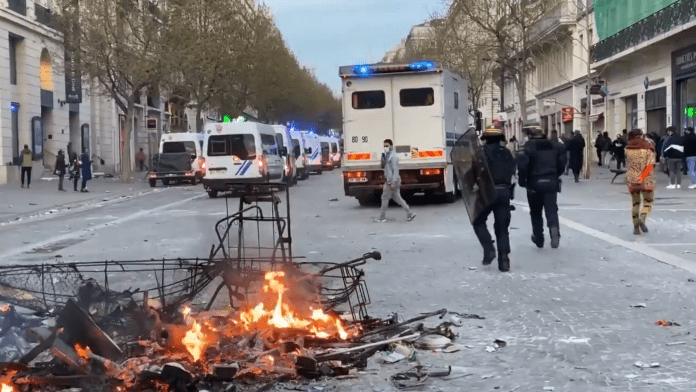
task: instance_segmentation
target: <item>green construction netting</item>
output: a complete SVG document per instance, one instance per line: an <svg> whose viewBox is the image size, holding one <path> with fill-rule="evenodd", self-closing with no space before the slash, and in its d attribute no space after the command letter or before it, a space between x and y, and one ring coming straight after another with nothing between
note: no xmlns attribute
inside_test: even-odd
<svg viewBox="0 0 696 392"><path fill-rule="evenodd" d="M594 9L597 31L600 40L603 40L630 26L656 12L680 0L594 0Z"/></svg>

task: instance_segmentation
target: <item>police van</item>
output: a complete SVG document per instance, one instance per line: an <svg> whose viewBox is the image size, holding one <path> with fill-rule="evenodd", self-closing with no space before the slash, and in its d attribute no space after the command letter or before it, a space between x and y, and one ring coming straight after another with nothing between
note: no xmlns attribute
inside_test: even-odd
<svg viewBox="0 0 696 392"><path fill-rule="evenodd" d="M287 151L278 147L275 129L271 125L249 122L228 122L226 123L211 123L206 125L204 129L203 159L201 159L201 165L204 169L203 185L211 198L216 198L219 192L236 191L244 191L244 184L252 182L280 182L283 176L285 165L282 155Z"/></svg>
<svg viewBox="0 0 696 392"><path fill-rule="evenodd" d="M282 181L288 184L297 184L297 178L296 159L293 150L292 140L288 128L282 125L273 125L272 127L275 129L278 140L278 145L281 153L288 151L283 157L285 163Z"/></svg>
<svg viewBox="0 0 696 392"><path fill-rule="evenodd" d="M341 152L339 139L335 137L330 137L330 141L331 155L332 163L334 168L340 168L341 166Z"/></svg>
<svg viewBox="0 0 696 392"><path fill-rule="evenodd" d="M204 136L200 133L166 133L162 135L159 147L159 153L153 159L148 180L151 187L156 186L156 181L161 180L165 186L173 182L179 183L183 181L191 182L194 185L202 179L203 175L200 165L199 159L202 155L202 149Z"/></svg>
<svg viewBox="0 0 696 392"><path fill-rule="evenodd" d="M342 66L338 71L342 81L342 97L344 151L343 162L344 191L346 195L356 197L361 205L369 204L377 195L381 194L384 181L383 171L380 165L384 139L392 139L399 161L402 193L406 196L417 193L444 195L447 202L454 202L457 192L450 152L454 143L468 128L468 93L466 80L443 68L438 62L420 61L406 64L385 64Z"/></svg>
<svg viewBox="0 0 696 392"><path fill-rule="evenodd" d="M308 172L315 172L318 174L322 174L322 148L319 136L313 133L306 131L301 131L305 136L307 144L307 163L306 167Z"/></svg>
<svg viewBox="0 0 696 392"><path fill-rule="evenodd" d="M290 130L290 134L292 141L292 152L290 152L296 159L296 163L297 179L304 180L308 178L309 174L307 168L307 144L305 136L302 132L294 130Z"/></svg>
<svg viewBox="0 0 696 392"><path fill-rule="evenodd" d="M319 139L321 150L321 155L320 153L322 170L333 170L334 166L332 156L332 151L331 147L332 139L329 137L324 136L320 136Z"/></svg>

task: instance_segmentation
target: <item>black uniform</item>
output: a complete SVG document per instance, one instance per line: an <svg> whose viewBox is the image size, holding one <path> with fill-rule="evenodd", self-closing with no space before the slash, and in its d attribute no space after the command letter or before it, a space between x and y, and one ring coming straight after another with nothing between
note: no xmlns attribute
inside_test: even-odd
<svg viewBox="0 0 696 392"><path fill-rule="evenodd" d="M519 181L520 186L526 187L533 231L532 240L540 249L544 245L544 235L542 209L545 213L551 237L551 247L557 248L560 240L557 195L561 190L561 182L560 177L566 166L567 157L563 146L556 142L546 139L542 134L524 144L524 150L518 155Z"/></svg>
<svg viewBox="0 0 696 392"><path fill-rule="evenodd" d="M515 171L515 161L510 151L499 142L490 142L482 147L484 155L496 188L496 198L480 215L473 223L474 230L484 250L483 265L490 264L495 257L496 251L493 245L494 243L486 223L488 216L492 212L494 216L494 226L497 242L499 269L504 272L509 270L509 259L508 254L510 253L509 226L511 218L510 207L510 201L512 197L512 177Z"/></svg>

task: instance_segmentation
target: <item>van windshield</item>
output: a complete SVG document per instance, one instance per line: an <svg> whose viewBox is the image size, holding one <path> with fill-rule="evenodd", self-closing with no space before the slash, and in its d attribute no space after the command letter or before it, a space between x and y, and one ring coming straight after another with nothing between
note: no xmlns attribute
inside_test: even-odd
<svg viewBox="0 0 696 392"><path fill-rule="evenodd" d="M162 146L162 153L188 153L192 154L197 155L196 153L195 142L191 141L172 141L168 142L164 142Z"/></svg>
<svg viewBox="0 0 696 392"><path fill-rule="evenodd" d="M231 156L233 155L243 160L252 160L256 158L256 148L254 136L250 134L238 134L234 135L220 135L210 136L208 140L208 147L207 156Z"/></svg>
<svg viewBox="0 0 696 392"><path fill-rule="evenodd" d="M335 154L338 152L338 148L337 144L333 143L331 145L331 151L334 155Z"/></svg>

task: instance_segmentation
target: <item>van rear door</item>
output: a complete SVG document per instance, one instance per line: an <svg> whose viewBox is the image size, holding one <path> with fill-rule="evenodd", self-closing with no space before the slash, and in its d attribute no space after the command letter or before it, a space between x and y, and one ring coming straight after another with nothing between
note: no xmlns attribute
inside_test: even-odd
<svg viewBox="0 0 696 392"><path fill-rule="evenodd" d="M372 77L370 78L352 78L344 83L344 97L343 102L345 145L345 153L370 153L370 160L346 160L346 166L361 166L368 163L376 164L380 162L383 143L384 139L393 139L392 92L392 82L390 77Z"/></svg>
<svg viewBox="0 0 696 392"><path fill-rule="evenodd" d="M401 163L406 165L410 161L429 159L446 160L444 153L445 148L442 91L439 74L430 73L395 77L392 81L392 96L394 103L394 146ZM432 151L441 151L441 155Z"/></svg>
<svg viewBox="0 0 696 392"><path fill-rule="evenodd" d="M256 158L256 142L253 134L223 134L208 136L206 158L208 169L206 177L212 179L224 179L231 178L235 176L243 176L248 168Z"/></svg>

